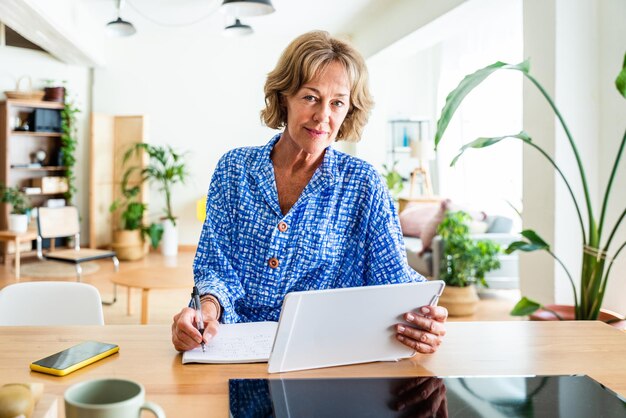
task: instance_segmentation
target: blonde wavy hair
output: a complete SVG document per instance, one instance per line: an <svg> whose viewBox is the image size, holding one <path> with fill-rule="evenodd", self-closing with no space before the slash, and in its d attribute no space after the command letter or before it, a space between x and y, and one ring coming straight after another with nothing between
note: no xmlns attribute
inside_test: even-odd
<svg viewBox="0 0 626 418"><path fill-rule="evenodd" d="M368 86L368 72L363 58L359 52L347 43L336 38L331 37L329 33L324 31L311 31L298 37L289 44L282 54L275 68L269 73L264 87L265 99L265 107L261 112L261 119L269 128L280 129L286 126L287 120L287 110L281 97L295 94L303 85L311 80L333 62L338 62L345 68L351 85L350 92L350 107L343 123L338 132L336 140L359 141L364 127L367 122L373 103Z"/></svg>

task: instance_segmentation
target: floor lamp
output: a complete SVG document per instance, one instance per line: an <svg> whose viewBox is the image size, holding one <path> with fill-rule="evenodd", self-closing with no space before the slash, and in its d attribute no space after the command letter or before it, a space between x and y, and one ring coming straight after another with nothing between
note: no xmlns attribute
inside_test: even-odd
<svg viewBox="0 0 626 418"><path fill-rule="evenodd" d="M409 198L415 198L414 191L417 184L421 183L421 196L431 197L433 196L432 187L432 183L428 167L428 162L431 158L432 152L431 146L428 141L420 140L412 140L410 143L410 156L418 161L418 166L411 172Z"/></svg>

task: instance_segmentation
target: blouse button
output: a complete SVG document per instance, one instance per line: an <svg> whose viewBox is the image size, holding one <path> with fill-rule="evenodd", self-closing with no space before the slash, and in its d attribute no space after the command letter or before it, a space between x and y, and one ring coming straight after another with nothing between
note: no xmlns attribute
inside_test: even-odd
<svg viewBox="0 0 626 418"><path fill-rule="evenodd" d="M280 232L284 232L288 229L288 225L283 221L282 221L278 223L278 228Z"/></svg>
<svg viewBox="0 0 626 418"><path fill-rule="evenodd" d="M273 269L277 268L279 265L279 261L277 258L273 257L268 260L268 265Z"/></svg>

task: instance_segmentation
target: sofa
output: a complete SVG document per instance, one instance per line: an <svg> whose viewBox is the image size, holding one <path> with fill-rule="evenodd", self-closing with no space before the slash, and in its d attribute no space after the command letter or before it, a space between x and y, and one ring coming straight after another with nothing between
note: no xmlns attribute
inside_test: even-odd
<svg viewBox="0 0 626 418"><path fill-rule="evenodd" d="M446 210L454 209L449 201L434 202L428 202L429 207L414 208L403 211L400 216L400 220L404 235L404 241L408 263L414 270L427 277L434 280L438 279L443 257L443 242L441 237L435 234L436 228ZM471 229L476 231L470 235L477 240L491 240L499 244L503 249L511 243L520 239L519 235L511 232L514 221L507 217L498 215L489 216L481 212L474 212L475 219L481 219ZM503 254L499 256L501 267L486 274L485 278L491 289L514 289L519 288L519 279L518 256L515 252L511 255Z"/></svg>

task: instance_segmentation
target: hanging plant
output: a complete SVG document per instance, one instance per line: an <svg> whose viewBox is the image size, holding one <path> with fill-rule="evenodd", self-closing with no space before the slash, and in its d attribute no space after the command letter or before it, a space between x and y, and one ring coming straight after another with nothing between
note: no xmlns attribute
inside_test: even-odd
<svg viewBox="0 0 626 418"><path fill-rule="evenodd" d="M65 89L64 107L61 111L61 146L60 150L61 156L60 160L65 169L68 185L68 191L63 195L70 205L77 190L75 185L76 179L74 168L76 161L75 153L78 141L77 138L77 131L76 114L80 111L69 97L67 89Z"/></svg>

